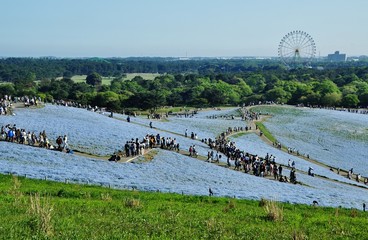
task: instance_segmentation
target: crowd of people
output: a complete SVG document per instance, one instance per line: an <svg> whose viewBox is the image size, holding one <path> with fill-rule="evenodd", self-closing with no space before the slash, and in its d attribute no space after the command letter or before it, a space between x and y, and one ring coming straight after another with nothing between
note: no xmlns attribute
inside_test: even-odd
<svg viewBox="0 0 368 240"><path fill-rule="evenodd" d="M11 100L11 97L6 95L5 96L5 97L1 99L0 100L0 115L6 115L10 113L11 109L11 103L12 105L10 98Z"/></svg>
<svg viewBox="0 0 368 240"><path fill-rule="evenodd" d="M0 136L1 136L1 140L14 143L22 144L44 148L52 150L56 150L68 152L70 153L71 151L68 146L67 140L67 136L59 136L56 140L56 145L52 144L47 136L45 129L37 134L33 131L26 131L25 129L19 128L14 124L8 124L1 127Z"/></svg>
<svg viewBox="0 0 368 240"><path fill-rule="evenodd" d="M41 102L41 98L39 97L32 97L26 96L18 97L14 97L10 95L4 95L4 97L0 99L0 115L6 115L11 114L13 104L18 103L23 103L24 105L24 107L36 106Z"/></svg>
<svg viewBox="0 0 368 240"><path fill-rule="evenodd" d="M191 111L187 110L184 110L184 112L174 113L169 113L170 115L174 115L179 118L183 118L182 117L186 118L190 118L195 117L193 116L199 112L196 110ZM180 110L181 112L181 109Z"/></svg>
<svg viewBox="0 0 368 240"><path fill-rule="evenodd" d="M209 146L211 150L208 152L206 161L211 162L219 162L224 154L226 159L228 167L234 166L234 170L243 171L252 174L256 176L263 177L269 176L281 182L288 182L297 183L296 177L295 164L294 162L294 167L290 167L291 169L289 178L282 173L283 168L281 164L277 165L276 161L276 157L268 154L264 158L249 153L241 150L237 147L235 142L228 140L227 136L235 132L244 130L242 127L235 127L233 128L229 128L218 137L214 139L209 138L206 142Z"/></svg>
<svg viewBox="0 0 368 240"><path fill-rule="evenodd" d="M20 102L24 103L25 108L26 107L35 106L39 106L37 105L41 102L41 98L39 97L34 97L22 96L24 97L16 98L15 97L15 102L21 101Z"/></svg>
<svg viewBox="0 0 368 240"><path fill-rule="evenodd" d="M249 110L245 107L241 107L243 108L240 108L240 111L242 116L242 120L248 121L252 121L259 120L260 118L261 113L255 112Z"/></svg>
<svg viewBox="0 0 368 240"><path fill-rule="evenodd" d="M153 135L155 134L148 134L141 140L138 138L133 138L125 143L123 151L119 151L114 153L109 159L111 161L119 161L123 157L129 158L145 154L145 150L160 147L158 148L164 149L171 150L179 152L180 150L180 145L175 138L169 137L164 137L159 134Z"/></svg>
<svg viewBox="0 0 368 240"><path fill-rule="evenodd" d="M235 116L233 115L217 115L213 114L215 115L210 115L205 118L212 119L221 119L230 120L234 120L235 118Z"/></svg>

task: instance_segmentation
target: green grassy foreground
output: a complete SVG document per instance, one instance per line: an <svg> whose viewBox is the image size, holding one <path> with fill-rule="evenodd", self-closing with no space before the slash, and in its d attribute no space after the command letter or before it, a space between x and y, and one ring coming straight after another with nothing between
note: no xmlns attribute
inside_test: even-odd
<svg viewBox="0 0 368 240"><path fill-rule="evenodd" d="M340 209L316 207L301 205L281 204L270 201L254 201L202 196L192 196L147 192L114 190L101 187L60 183L38 180L34 180L0 174L0 239L7 239L368 239L366 228L368 220L368 213L352 209Z"/></svg>

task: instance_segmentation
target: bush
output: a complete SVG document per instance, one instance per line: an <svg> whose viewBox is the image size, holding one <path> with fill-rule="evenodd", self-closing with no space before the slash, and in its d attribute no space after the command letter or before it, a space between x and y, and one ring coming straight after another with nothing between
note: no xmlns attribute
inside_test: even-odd
<svg viewBox="0 0 368 240"><path fill-rule="evenodd" d="M271 220L272 221L279 222L283 221L283 208L275 201L266 200L264 207L266 214L267 219Z"/></svg>
<svg viewBox="0 0 368 240"><path fill-rule="evenodd" d="M134 208L138 208L142 207L141 203L139 199L134 199L134 198L132 199L125 199L124 201L124 205L125 207Z"/></svg>

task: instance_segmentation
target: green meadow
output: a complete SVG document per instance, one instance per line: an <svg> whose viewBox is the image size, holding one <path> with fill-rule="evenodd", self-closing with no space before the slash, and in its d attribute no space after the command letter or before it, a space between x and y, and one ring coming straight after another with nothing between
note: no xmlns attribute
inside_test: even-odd
<svg viewBox="0 0 368 240"><path fill-rule="evenodd" d="M86 82L86 79L87 75L76 75L71 78L74 82L78 83L81 82ZM102 77L102 85L110 85L112 80L113 80L113 77Z"/></svg>
<svg viewBox="0 0 368 240"><path fill-rule="evenodd" d="M61 183L43 180L35 180L7 175L0 175L0 239L7 239L368 239L368 233L366 229L368 221L368 213L355 209L329 208L281 203L271 200L254 201L204 196L194 196L168 193L148 192L143 192L135 190L116 190L97 186L70 184Z"/></svg>
<svg viewBox="0 0 368 240"><path fill-rule="evenodd" d="M139 76L146 80L153 80L157 77L162 75L161 74L155 73L127 73L125 78L123 79L126 80L130 80L137 76Z"/></svg>
<svg viewBox="0 0 368 240"><path fill-rule="evenodd" d="M125 75L127 76L122 79L127 80L132 80L134 77L139 76L146 80L152 80L156 78L154 77L160 76L160 74L152 73L128 73ZM77 83L80 82L85 82L86 80L87 75L74 75L71 79L75 82ZM102 76L102 85L110 85L112 80L115 78L113 77L106 77Z"/></svg>

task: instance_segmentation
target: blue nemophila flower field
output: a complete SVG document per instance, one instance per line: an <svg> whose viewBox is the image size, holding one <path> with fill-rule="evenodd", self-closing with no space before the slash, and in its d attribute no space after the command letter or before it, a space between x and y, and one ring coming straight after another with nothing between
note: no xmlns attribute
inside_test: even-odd
<svg viewBox="0 0 368 240"><path fill-rule="evenodd" d="M278 163L287 164L288 159L295 160L297 170L306 171L311 165L317 174L327 177L326 179L314 178L298 171L297 179L305 185L281 183L221 167L173 152L158 149L154 151L153 160L145 162L142 156L134 163L116 163L81 156L5 142L0 142L1 157L0 162L0 172L21 175L33 178L75 182L79 183L103 185L121 189L136 188L140 190L170 192L199 195L207 195L209 186L217 196L223 196L252 199L269 198L287 202L311 204L313 200L317 200L321 206L339 206L359 208L368 197L367 188L353 186L354 181L338 175L325 168L280 151L264 142L254 133L232 138L240 149L263 157L267 153L275 155ZM122 148L125 142L137 137L142 138L147 134L158 134L162 136L176 138L184 150L195 144L200 155L205 155L209 149L205 144L183 136L186 129L193 131L201 138L215 137L229 127L245 125L238 117L233 120L223 119L208 119L212 115L221 115L221 111L207 111L186 119L174 117L164 121L153 120L154 129L149 127L149 121L144 116L135 118L129 123L125 121L125 115L120 115L117 119L107 117L108 113L100 114L80 109L48 105L41 109L16 109L15 116L1 116L0 125L14 124L27 130L39 132L45 130L51 140L55 140L57 136L67 134L70 148L98 155L108 155ZM323 125L310 123L314 120L318 121L319 111L326 125L329 121L328 116L335 117L336 112L325 116L323 110L300 109L303 114L297 115L301 125L309 123L308 130L303 126L292 128L287 124L297 125L290 115L287 121L283 121L274 116L276 123L272 123L273 117L267 121L270 130L286 145L294 146L303 152L309 152L314 158L314 153L325 150L311 143L301 146L306 139L299 139L287 141L280 137L283 128L295 131L299 129L303 131L322 132L319 136L326 144L334 139L330 137L335 132L311 127ZM339 118L356 125L365 124L366 115L359 120L343 113ZM360 165L352 162L357 158L345 158L346 164L341 167L353 166L357 172ZM365 149L354 148L355 155L365 155ZM339 153L332 142L329 146L329 151ZM327 157L320 156L321 161L334 165ZM368 175L364 167L360 167L362 176ZM274 132L272 124L277 125L279 130ZM226 110L232 114L236 109ZM341 143L337 140L335 146ZM285 175L290 173L285 169Z"/></svg>

